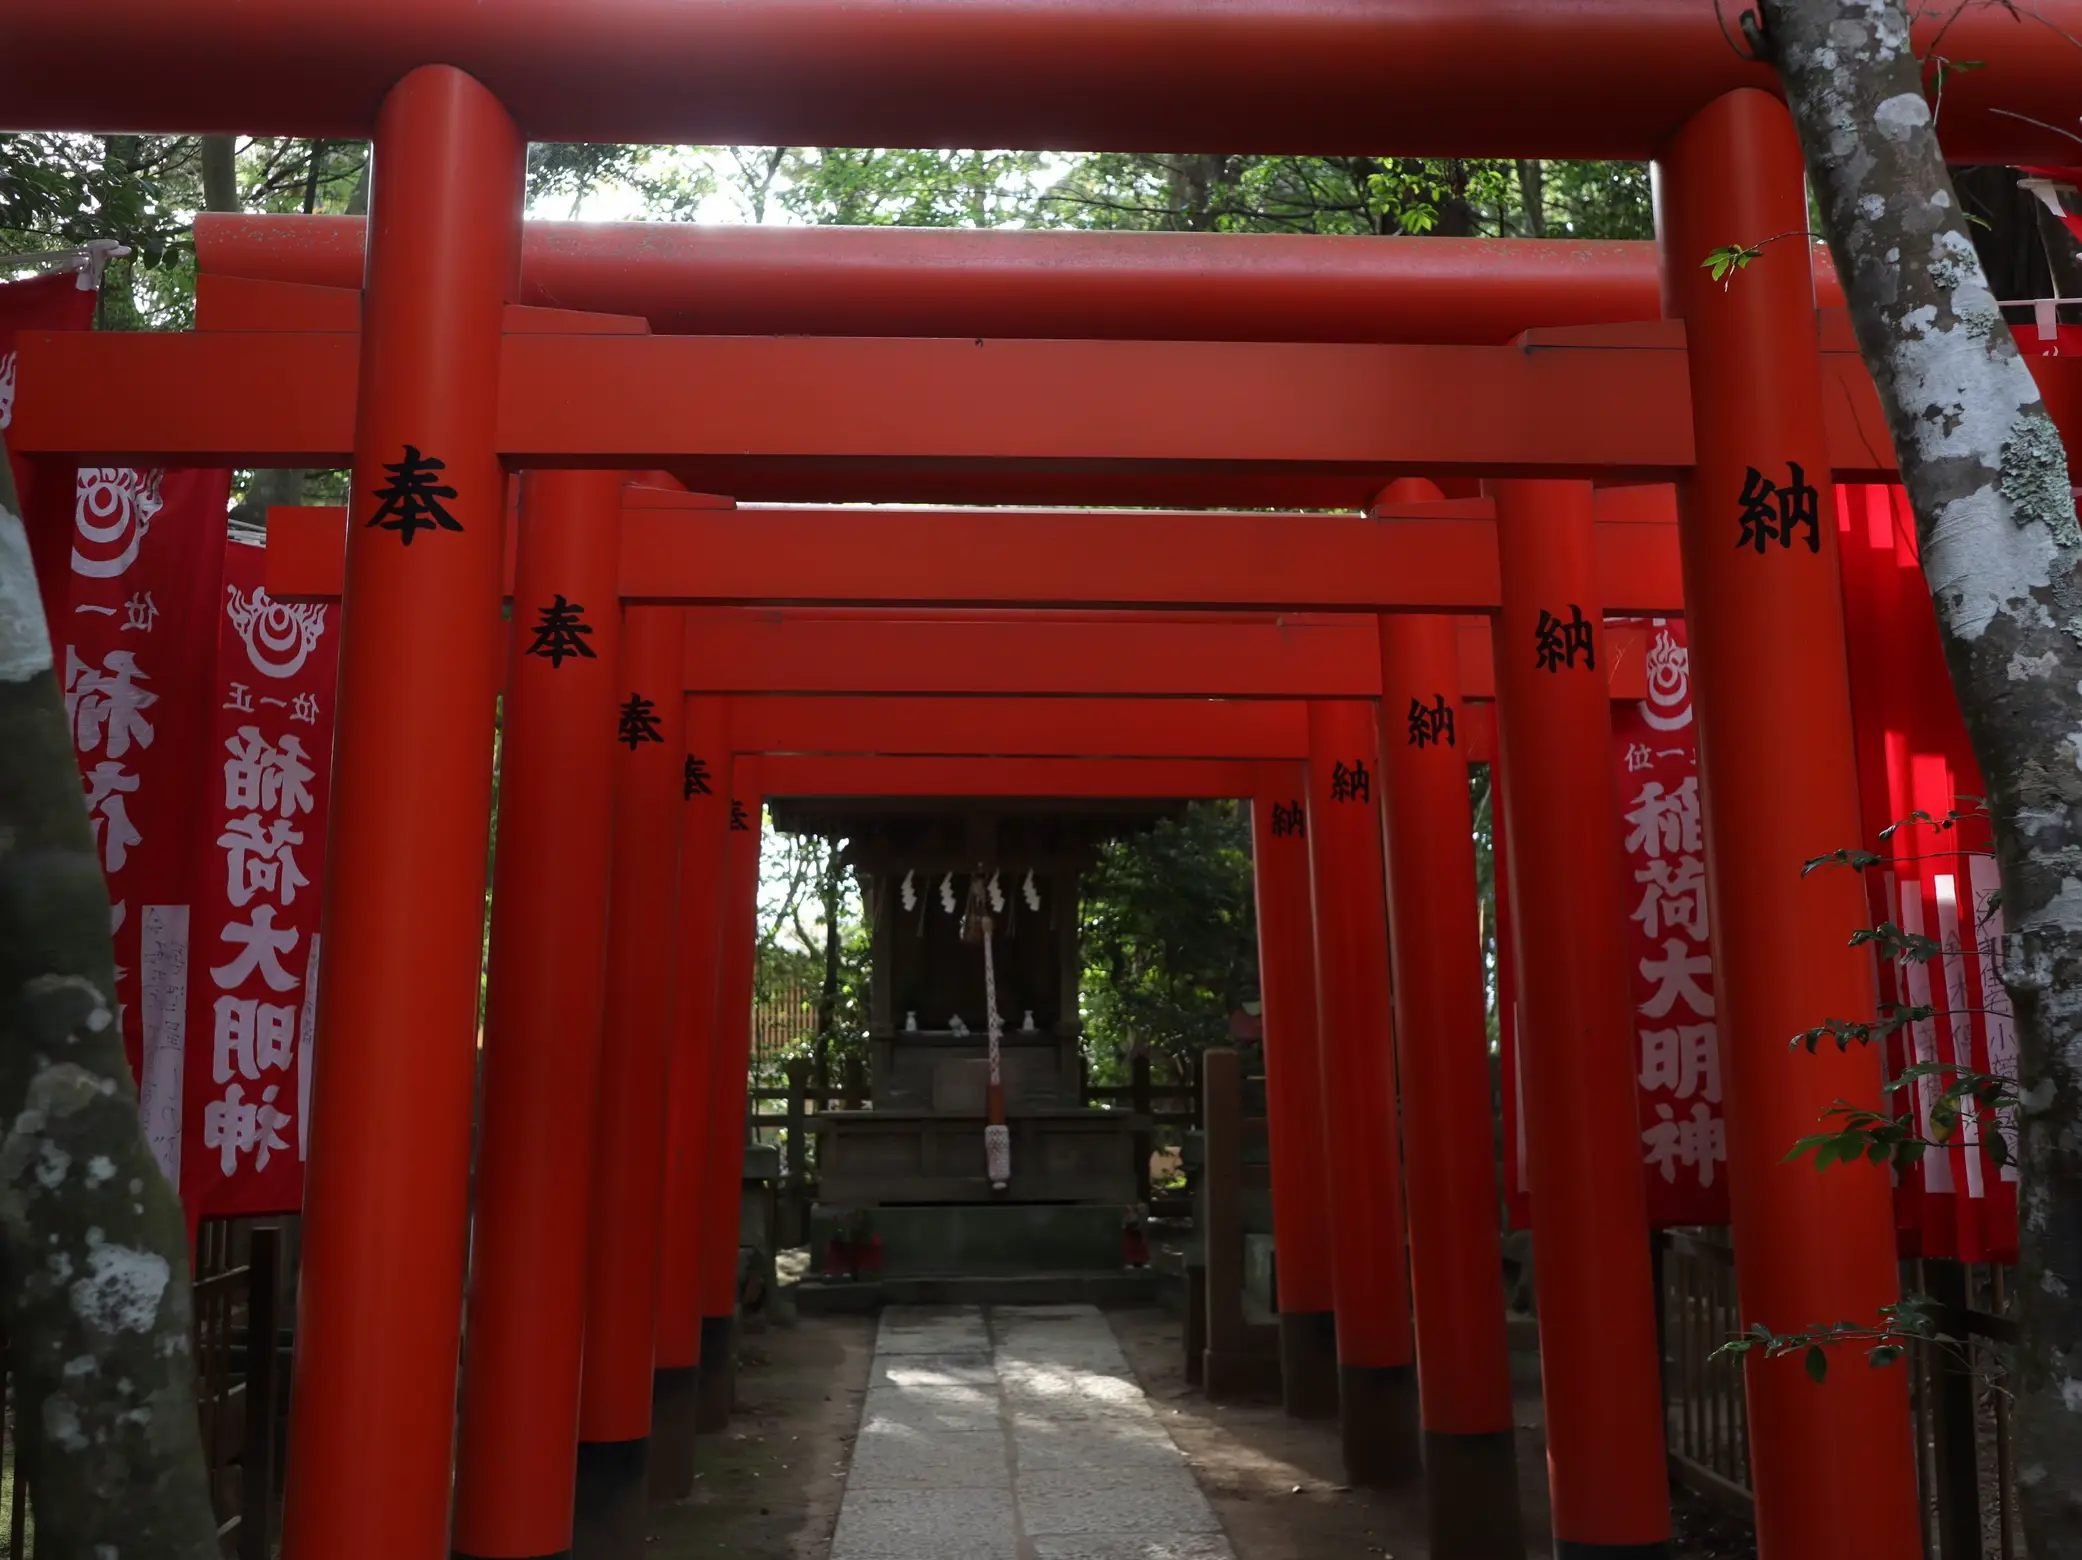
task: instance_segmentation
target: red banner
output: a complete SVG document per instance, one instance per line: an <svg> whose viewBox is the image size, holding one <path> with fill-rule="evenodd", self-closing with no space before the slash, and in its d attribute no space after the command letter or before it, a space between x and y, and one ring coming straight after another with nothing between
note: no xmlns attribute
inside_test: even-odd
<svg viewBox="0 0 2082 1560"><path fill-rule="evenodd" d="M146 1127L171 1174L166 1135L179 1124L178 1065L182 1049L193 836L214 646L210 629L225 534L229 472L86 468L78 476L67 611L52 633L93 833L110 886L119 1007L127 1051L139 1080Z"/></svg>
<svg viewBox="0 0 2082 1560"><path fill-rule="evenodd" d="M1636 1049L1638 1114L1649 1218L1654 1226L1727 1223L1726 1141L1710 947L1708 899L1696 744L1684 623L1674 619L1615 620L1643 628L1649 640L1647 699L1613 706L1613 738L1630 919L1628 940ZM1527 1168L1511 922L1508 909L1507 852L1500 805L1493 807L1506 1209L1513 1228L1532 1228L1532 1200Z"/></svg>
<svg viewBox="0 0 2082 1560"><path fill-rule="evenodd" d="M1658 1226L1727 1222L1726 1140L1709 933L1708 889L1685 627L1681 619L1652 619L1644 623L1649 639L1647 699L1613 706L1613 733L1630 909L1628 941L1635 1015L1641 1133L1650 1222Z"/></svg>
<svg viewBox="0 0 2082 1560"><path fill-rule="evenodd" d="M82 290L77 274L69 273L0 284L0 433L10 426L18 390L16 337L23 332L89 329L98 294L90 288ZM26 462L15 462L17 486L25 498L29 474Z"/></svg>
<svg viewBox="0 0 2082 1560"><path fill-rule="evenodd" d="M324 605L276 603L263 590L264 548L237 541L227 544L212 643L216 649L215 704L193 839L198 843L183 1112L178 1155L182 1193L190 1218L290 1212L301 1207L320 960L319 917L338 649L337 611Z"/></svg>
<svg viewBox="0 0 2082 1560"><path fill-rule="evenodd" d="M1905 492L1895 486L1863 485L1837 489L1865 848L1891 863L1866 874L1873 925L1891 921L1908 934L1932 938L1942 951L1935 961L1882 961L1875 970L1883 1001L1932 1011L1898 1031L1887 1044L1890 1073L1916 1061L2017 1077L2016 1039L2008 995L1999 979L2003 917L1990 901L1998 884L1988 827L1976 810L1983 786L1949 682ZM1985 1120L1969 1109L1951 1142L1897 1175L1897 1226L1903 1255L2003 1262L2016 1260L2017 1220L2014 1120ZM1912 1105L1923 1137L1947 1136L1931 1114L1943 1085L1928 1078L1892 1097L1896 1109ZM1998 1167L1982 1146L1985 1133L2002 1131L2013 1162ZM1933 821L1900 828L1884 841L1881 832L1920 811Z"/></svg>

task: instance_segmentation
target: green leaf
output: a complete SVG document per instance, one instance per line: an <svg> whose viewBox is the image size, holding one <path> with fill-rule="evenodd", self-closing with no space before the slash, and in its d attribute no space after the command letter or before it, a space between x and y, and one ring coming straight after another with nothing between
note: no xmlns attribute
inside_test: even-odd
<svg viewBox="0 0 2082 1560"><path fill-rule="evenodd" d="M1702 263L1702 268L1708 269L1713 280L1723 281L1761 256L1761 250L1753 246L1735 244L1722 246L1710 252Z"/></svg>
<svg viewBox="0 0 2082 1560"><path fill-rule="evenodd" d="M1817 1383L1823 1382L1828 1374L1829 1364L1827 1353L1820 1344L1812 1344L1807 1349L1804 1359L1804 1367L1809 1378Z"/></svg>
<svg viewBox="0 0 2082 1560"><path fill-rule="evenodd" d="M1874 1368L1883 1368L1893 1363L1906 1352L1904 1345L1882 1344L1871 1350L1868 1357L1869 1365Z"/></svg>

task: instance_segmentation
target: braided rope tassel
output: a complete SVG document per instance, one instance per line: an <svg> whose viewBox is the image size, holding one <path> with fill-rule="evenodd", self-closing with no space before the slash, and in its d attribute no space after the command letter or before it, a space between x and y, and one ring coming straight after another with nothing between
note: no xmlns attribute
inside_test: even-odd
<svg viewBox="0 0 2082 1560"><path fill-rule="evenodd" d="M993 919L987 915L982 918L988 1052L988 1110L985 1139L987 1177L994 1191L1003 1191L1009 1183L1011 1168L1009 1131L1005 1117L1001 1061L1002 1020L998 1009L993 952Z"/></svg>

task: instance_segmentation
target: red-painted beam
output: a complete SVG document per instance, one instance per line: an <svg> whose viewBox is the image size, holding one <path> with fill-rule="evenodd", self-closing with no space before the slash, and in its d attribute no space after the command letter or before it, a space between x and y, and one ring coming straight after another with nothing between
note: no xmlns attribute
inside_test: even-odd
<svg viewBox="0 0 2082 1560"><path fill-rule="evenodd" d="M987 617L720 610L689 613L686 667L688 692L922 697L1248 699L1378 697L1380 688L1376 619L1370 616L1304 616L1255 621L1212 621L1187 615L1153 618L1100 614L1010 614ZM1614 698L1645 698L1645 652L1638 632L1616 631L1610 636L1608 679ZM1494 674L1481 631L1462 634L1463 698L1494 698Z"/></svg>
<svg viewBox="0 0 2082 1560"><path fill-rule="evenodd" d="M1396 609L1460 612L1494 611L1499 589L1491 507L1485 499L1388 507L1374 516L1195 512L707 508L694 496L634 486L626 491L620 593L629 602L691 605L820 605L1233 610L1324 612ZM1616 613L1679 614L1683 600L1671 491L1660 487L1645 502L1662 512L1662 524L1613 521L1599 529L1604 599ZM268 589L280 599L334 600L342 585L344 511L328 507L271 510L267 562ZM1644 505L1629 489L1607 489L1614 511Z"/></svg>
<svg viewBox="0 0 2082 1560"><path fill-rule="evenodd" d="M1194 758L1297 762L1307 755L1306 706L1303 701L943 698L740 697L730 701L729 729L732 748L739 752L812 756ZM1494 751L1492 705L1464 705L1460 748L1468 763L1490 762Z"/></svg>
<svg viewBox="0 0 2082 1560"><path fill-rule="evenodd" d="M1201 483L1298 480L1344 491L1332 504L1361 505L1397 474L1583 475L1660 481L1690 465L1693 435L1681 327L1662 324L1531 333L1522 347L1468 347L1092 341L508 335L504 355L498 442L511 464L668 468L691 488L746 498L796 498L817 485L858 499L862 482L879 480L918 502L981 489L1003 502L999 476L1046 473L1090 503L1125 503L1124 484L1189 468ZM21 338L19 375L25 388L9 438L17 451L164 463L340 466L351 438L356 339L351 335L49 333ZM1833 329L1825 358L1833 467L1861 479L1892 470L1891 447L1875 394L1845 330Z"/></svg>
<svg viewBox="0 0 2082 1560"><path fill-rule="evenodd" d="M1776 87L1769 67L1746 61L1708 4L1685 0L1221 0L593 0L183 0L14 0L0 42L0 100L11 128L368 137L382 94L416 65L449 62L484 80L534 141L1329 153L1644 159L1699 106L1736 86ZM2079 0L2037 0L2028 7L1924 7L1916 34L1925 49L1943 26L1945 56L1989 63L1947 82L1942 134L1955 161L2055 162L2072 150L2061 129L2082 114L2069 40L2082 34Z"/></svg>
<svg viewBox="0 0 2082 1560"><path fill-rule="evenodd" d="M762 791L768 797L968 797L1190 799L1252 796L1258 784L1298 786L1301 765L1212 759L1003 758L780 756L761 761Z"/></svg>
<svg viewBox="0 0 2082 1560"><path fill-rule="evenodd" d="M1041 699L788 696L739 698L730 701L729 736L735 751L767 754L878 757L1005 757L1181 758L1297 761L1306 757L1305 704L1295 701L1115 699Z"/></svg>
<svg viewBox="0 0 2082 1560"><path fill-rule="evenodd" d="M1388 244L1370 237L864 227L528 222L524 232L521 301L643 317L661 334L1028 337L1165 340L1499 344L1529 328L1650 320L1661 313L1656 248L1650 241L1432 239ZM366 226L361 218L201 213L196 220L198 326L205 329L356 329ZM1826 248L1816 247L1818 298L1828 306L1842 303Z"/></svg>

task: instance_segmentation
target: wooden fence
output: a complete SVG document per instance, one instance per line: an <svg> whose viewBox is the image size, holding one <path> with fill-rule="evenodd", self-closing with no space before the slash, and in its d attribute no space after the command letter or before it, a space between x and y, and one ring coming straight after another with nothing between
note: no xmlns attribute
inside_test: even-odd
<svg viewBox="0 0 2082 1560"><path fill-rule="evenodd" d="M784 1060L794 1049L814 1038L817 1029L818 1011L823 989L821 977L813 978L806 972L790 971L762 980L755 996L752 1018L752 1075L755 1082L770 1087L778 1085Z"/></svg>
<svg viewBox="0 0 2082 1560"><path fill-rule="evenodd" d="M2016 1339L2015 1323L2009 1319L2005 1269L1929 1259L1902 1264L1903 1293L1927 1295L1937 1306L1937 1330L1947 1341L1915 1344L1895 1367L1909 1370L1926 1553L1936 1560L2017 1560L2018 1544L2010 1402L1999 1349ZM1670 1464L1674 1479L1745 1515L1752 1508L1742 1370L1732 1361L1710 1358L1719 1344L1739 1334L1734 1253L1724 1231L1661 1231L1657 1246ZM1848 1351L1835 1368L1866 1368L1862 1359Z"/></svg>

